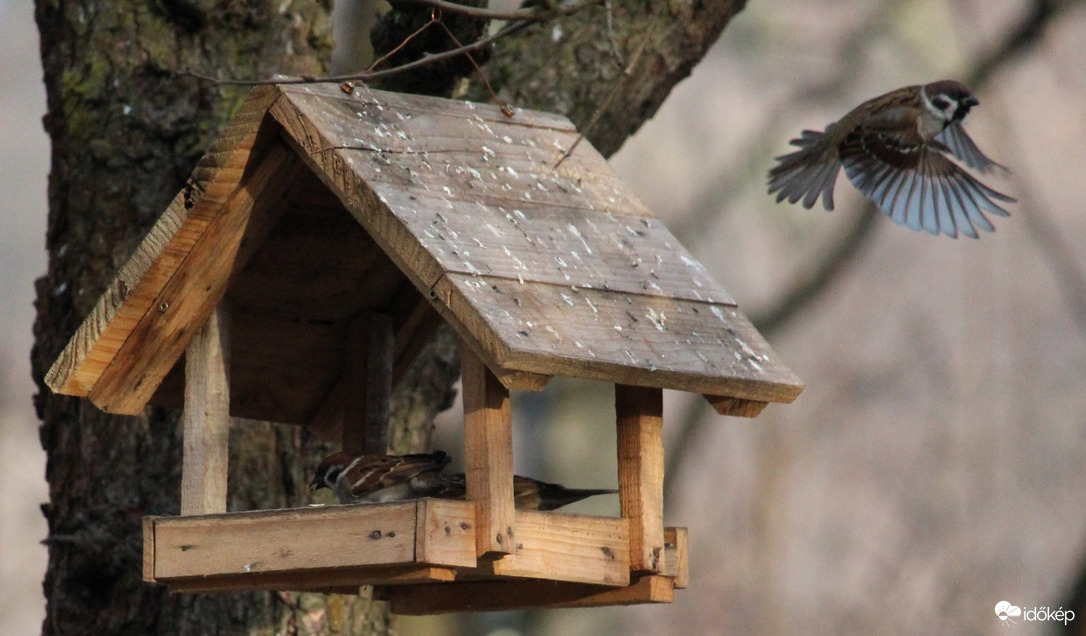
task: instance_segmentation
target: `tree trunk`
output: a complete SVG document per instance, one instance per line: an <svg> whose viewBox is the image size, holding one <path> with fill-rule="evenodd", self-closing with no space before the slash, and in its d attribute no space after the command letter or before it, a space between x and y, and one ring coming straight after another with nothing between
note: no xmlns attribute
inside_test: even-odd
<svg viewBox="0 0 1086 636"><path fill-rule="evenodd" d="M251 0L226 3L38 0L36 9L48 97L45 125L52 139L52 169L49 188L48 273L38 281L33 372L40 391L36 398L51 499L43 509L49 525L49 564L43 588L48 602L44 634L389 633L388 607L362 597L253 593L175 595L141 581L142 545L141 516L179 512L181 441L177 413L149 407L141 417L111 417L82 400L52 394L41 379L110 279L185 180L247 89L215 87L171 74L183 68L249 79L267 73L320 74L331 50L328 2ZM674 84L685 76L743 3L736 0L696 9L691 3L615 3L613 39L601 7L555 23L532 28L496 46L487 72L504 98L515 104L566 112L582 127L613 91L616 96L588 137L608 155L656 109ZM245 422L232 426L228 504L231 511L304 505L308 472L328 448L297 427ZM443 330L393 396L392 446L401 453L426 447L433 415L448 405L458 369L453 338ZM646 45L628 75L610 57L612 40L628 65L637 46ZM554 42L557 24L565 34Z"/></svg>
<svg viewBox="0 0 1086 636"><path fill-rule="evenodd" d="M558 112L567 115L605 157L609 157L647 120L653 116L673 87L688 75L731 20L746 5L746 0L719 0L708 2L686 0L665 2L613 2L612 20L603 4L560 21L533 27L521 36L498 42L485 72L502 99L515 106ZM471 93L472 99L487 100L484 90L477 85ZM589 129L589 125L595 116L599 119Z"/></svg>

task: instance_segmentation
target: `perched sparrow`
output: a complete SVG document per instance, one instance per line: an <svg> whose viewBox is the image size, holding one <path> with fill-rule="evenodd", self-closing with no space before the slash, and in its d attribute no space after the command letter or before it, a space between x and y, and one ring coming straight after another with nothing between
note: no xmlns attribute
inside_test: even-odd
<svg viewBox="0 0 1086 636"><path fill-rule="evenodd" d="M570 489L558 484L549 483L514 474L514 504L517 509L547 511L554 510L592 496L617 493L617 490L603 489ZM463 499L466 495L466 482L464 474L434 474L424 477L433 484L434 488L428 496L444 498ZM438 483L443 483L443 487L437 488Z"/></svg>
<svg viewBox="0 0 1086 636"><path fill-rule="evenodd" d="M322 461L309 485L311 492L328 486L342 503L379 502L397 501L428 497L463 499L466 495L466 479L464 474L444 474L440 472L450 460L442 450L430 454L416 454L400 456L374 455L355 456L342 452L334 454ZM514 505L519 509L550 511L594 495L617 493L613 490L571 489L521 476L514 476Z"/></svg>
<svg viewBox="0 0 1086 636"><path fill-rule="evenodd" d="M379 455L366 455L354 456L344 452L336 453L324 459L319 465L309 485L310 492L326 487L330 488L342 503L399 501L428 495L417 491L427 487L426 476L440 472L451 459L443 452L438 451L431 454L410 454L401 456Z"/></svg>
<svg viewBox="0 0 1086 636"><path fill-rule="evenodd" d="M769 193L777 192L777 203L787 198L790 203L801 201L809 210L821 196L825 209L833 210L833 189L839 168L843 166L850 181L866 197L874 202L895 223L934 234L978 236L976 228L990 232L995 228L983 213L1010 216L996 201L1011 202L1015 200L986 186L949 159L946 154L983 173L1005 168L983 155L961 126L970 109L980 103L967 86L954 80L943 80L924 85L904 87L864 102L822 132L804 130L801 137L790 142L801 149L777 158L780 163L769 172Z"/></svg>
<svg viewBox="0 0 1086 636"><path fill-rule="evenodd" d="M618 490L610 489L570 489L558 484L544 482L530 478L514 475L514 489L515 507L519 509L546 511L551 511L593 496L605 494L617 494Z"/></svg>

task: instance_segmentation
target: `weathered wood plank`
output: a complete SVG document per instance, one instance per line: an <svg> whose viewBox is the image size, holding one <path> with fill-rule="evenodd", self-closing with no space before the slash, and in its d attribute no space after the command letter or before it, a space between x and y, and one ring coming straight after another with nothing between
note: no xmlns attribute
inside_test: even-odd
<svg viewBox="0 0 1086 636"><path fill-rule="evenodd" d="M431 285L442 273L440 266L434 257L422 247L400 220L390 213L371 187L354 172L334 149L334 144L329 138L329 130L342 126L342 122L319 120L313 121L287 100L280 106L273 105L268 111L283 127L292 146L328 189L336 195L347 209L377 243L381 249L411 281L422 294L427 294Z"/></svg>
<svg viewBox="0 0 1086 636"><path fill-rule="evenodd" d="M615 384L615 395L618 455L619 491L622 517L629 521L630 538L629 545L631 569L636 571L659 572L663 566L664 547L663 504L664 454L662 438L662 390L657 388L639 387Z"/></svg>
<svg viewBox="0 0 1086 636"><path fill-rule="evenodd" d="M284 590L308 590L356 594L360 585L400 585L455 580L456 569L424 565L430 562L468 567L476 564L473 534L474 508L468 501L426 499L416 502L415 563L358 567L354 566L266 572L251 572L241 575L208 576L168 580L171 590L177 592L201 592L261 589ZM145 541L145 580L153 581L153 542ZM153 517L144 517L145 538L154 531L149 529ZM147 566L148 554L152 561ZM277 523L287 523L281 519Z"/></svg>
<svg viewBox="0 0 1086 636"><path fill-rule="evenodd" d="M475 505L469 501L437 499L420 500L417 512L415 557L417 562L447 564L459 564L463 567L474 567L477 561L474 536L475 530ZM459 540L459 537L467 537L471 540Z"/></svg>
<svg viewBox="0 0 1086 636"><path fill-rule="evenodd" d="M174 362L228 280L230 302L244 322L237 327L236 386L230 405L235 415L301 423L320 420L332 407L335 434L341 434L342 408L335 388L343 367L342 350L348 323L364 309L392 313L397 334L393 376L402 371L420 348L413 335L428 335L436 322L417 300L425 297L482 358L506 389L538 389L554 374L702 392L727 413L754 415L757 402L792 400L802 387L734 308L730 297L629 191L601 157L586 143L556 170L554 164L577 134L562 116L523 110L511 119L492 106L360 90L349 96L330 86L260 88L243 109L116 282L51 373L57 383L113 412L136 413L153 393L157 404L179 404L181 380ZM263 156L281 130L283 137L307 168L268 181ZM255 218L279 218L301 232L276 231L264 241L257 234L259 224L227 226L245 214L259 197ZM234 257L228 236L247 232ZM240 267L253 251L254 267ZM252 189L262 179L267 192Z"/></svg>
<svg viewBox="0 0 1086 636"><path fill-rule="evenodd" d="M413 503L403 506L358 506L276 512L280 514L234 516L218 515L155 520L155 579L159 581L204 576L240 575L251 573L290 571L351 566L394 565L414 562L416 509ZM311 539L302 537L307 532L312 533Z"/></svg>
<svg viewBox="0 0 1086 636"><path fill-rule="evenodd" d="M475 523L476 555L480 557L489 554L513 554L516 550L516 539L514 529L517 515L514 504L513 487L512 428L509 392L487 368L484 362L473 353L470 347L462 345L460 349L462 388L464 415L464 444L467 499L475 504Z"/></svg>
<svg viewBox="0 0 1086 636"><path fill-rule="evenodd" d="M192 240L198 233L180 231L186 225L204 225L233 193L243 176L248 161L257 141L266 110L280 94L274 87L263 87L253 91L224 129L218 141L201 160L185 188L179 192L104 293L47 374L46 383L56 392L69 395L86 396L112 361L134 325L153 307L163 284L192 248Z"/></svg>
<svg viewBox="0 0 1086 636"><path fill-rule="evenodd" d="M382 188L380 182L369 179L383 199L447 272L498 277L519 281L543 282L573 288L588 288L735 305L735 301L687 251L659 220L647 216L632 217L614 213L610 209L590 210L532 203L522 205L483 201L477 190L458 191L455 195L425 193L415 188Z"/></svg>
<svg viewBox="0 0 1086 636"><path fill-rule="evenodd" d="M628 585L630 580L629 542L631 538L627 519L595 517L548 512L518 511L514 531L516 542L516 552L486 564L493 575L527 578L543 578L553 580L622 586Z"/></svg>
<svg viewBox="0 0 1086 636"><path fill-rule="evenodd" d="M394 161L385 154L394 156L396 162L418 162L418 170L410 166L399 168L409 174L426 175L426 189L447 195L441 207L452 206L450 201L466 195L463 191L476 186L445 181L458 173L469 174L471 169L445 162L447 152L430 136L426 137L426 148L434 148L432 164L429 150L414 150L386 145L404 142L412 136L377 118L376 122L365 119L368 115L351 110L350 104L362 108L363 102L345 101L323 93L319 99L310 91L291 91L288 99L276 104L271 111L323 179L397 263L408 270L419 290L427 290L444 270L432 253L419 244L418 238L404 222L416 213L416 206L398 206L390 211L388 197L400 196L403 183L389 183L385 177L395 171L392 167L379 165ZM585 180L613 174L598 154L589 169L575 177L562 177L551 172L550 189L541 181L523 202L558 206L585 198ZM607 185L601 199L611 201L609 213L617 214L644 206L634 200L618 201L625 191L615 176L615 182ZM522 151L537 154L523 170L551 169L550 153L534 148L538 143L530 138ZM500 156L504 175L515 182L522 178L511 163L519 152L496 151L486 146L496 156ZM471 130L457 131L455 117L447 117L440 122L450 129L450 143L464 144ZM476 133L490 137L498 135L492 145L514 143L508 134L492 133L488 124L479 124ZM356 150L366 144L360 134L379 141L390 149L388 153ZM538 133L550 129L533 124L517 124L517 130L510 130L519 138L525 131ZM526 189L523 184L505 182L492 186L499 192ZM491 155L480 150L473 150L477 164L490 161ZM410 122L418 119L407 110L390 115ZM554 192L554 200L540 200L543 192ZM382 94L392 107L397 99ZM576 137L569 131L567 145ZM556 160L561 151L552 148ZM358 157L360 152L377 157ZM534 117L536 113L526 113L523 118ZM510 204L513 199L501 199Z"/></svg>
<svg viewBox="0 0 1086 636"><path fill-rule="evenodd" d="M676 589L683 589L687 587L689 582L689 546L688 529L683 527L667 527L665 531L665 561L663 573L674 578L674 585Z"/></svg>
<svg viewBox="0 0 1086 636"><path fill-rule="evenodd" d="M501 120L485 125L450 114L419 116L407 110L399 96L380 95L385 102L379 109L364 99L344 99L326 91L318 95L288 90L288 99L277 105L282 118L316 163L352 172L344 189L365 183L384 205L361 216L396 215L447 270L473 272L477 265L485 273L510 277L542 277L549 282L654 293L734 304L730 297L641 204L630 196L604 159L588 146L576 178L553 171L553 163L577 136L567 121L564 138L547 143L540 137L545 129L534 120L553 116L528 111L512 121Z"/></svg>
<svg viewBox="0 0 1086 636"><path fill-rule="evenodd" d="M142 559L142 579L146 582L154 582L155 566L155 544L153 539L154 535L154 521L158 517L150 516L144 516L141 520L142 534L143 538Z"/></svg>
<svg viewBox="0 0 1086 636"><path fill-rule="evenodd" d="M154 580L161 582L198 577L235 576L278 573L285 574L328 569L418 565L418 541L423 537L426 565L450 567L474 567L474 529L464 521L472 510L470 502L445 502L430 511L422 508L432 505L428 500L406 502L205 515L186 517L154 517L150 535L145 534L144 540L153 544ZM442 529L438 532L417 527L420 516L432 527Z"/></svg>
<svg viewBox="0 0 1086 636"><path fill-rule="evenodd" d="M450 275L435 284L434 292L446 318L457 317L467 333L488 353L493 365L508 370L524 370L539 374L578 377L645 386L653 386L761 401L790 402L803 390L800 381L778 358L766 342L743 315L731 306L524 282L480 276Z"/></svg>
<svg viewBox="0 0 1086 636"><path fill-rule="evenodd" d="M524 345L517 332L532 330L498 328L491 324L526 313L519 307L509 307L478 294L461 294L465 302L441 314L459 327L458 331L483 340L484 358L499 375L523 370L541 376L565 374L638 384L673 382L669 387L758 401L791 401L800 390L798 379L783 367L745 319L734 325L717 325L730 319L714 314L735 303L657 220L626 214L641 203L627 203L621 183L609 184L610 167L592 151L565 165L584 173L553 172L550 152L566 147L564 135L573 135L572 129L538 131L529 125L533 112L511 124L496 114L481 124L467 108L456 106L463 114L442 119L436 106L420 116L410 110L427 100L400 103L398 96L364 92L344 98L326 89L286 89L288 94L272 110L333 189L397 262L410 269L412 281L424 293L458 277L483 275L500 285L536 281L551 283L559 291L537 286L523 292L527 296L542 289L540 302L567 301L585 290L661 297L665 302L645 301L648 310L668 309L671 298L706 302L709 315L677 321L665 331L650 314L640 329L669 332L616 341L607 355L594 357L572 337L546 342L546 348ZM568 324L575 334L596 320L611 328L628 313L624 297L615 295L613 304L582 307ZM704 326L713 333L708 338L722 344L703 360L698 359L706 339ZM655 345L664 345L668 359L656 354ZM697 304L675 309L697 314ZM529 315L521 321L548 324ZM564 309L558 315L569 320L571 312Z"/></svg>
<svg viewBox="0 0 1086 636"><path fill-rule="evenodd" d="M281 145L274 145L259 165L253 166L235 190L209 218L185 223L169 241L187 246L186 255L174 267L157 272L163 277L153 285L158 294L144 315L127 324L127 336L89 393L90 399L104 411L125 414L139 414L196 332L195 326L203 323L224 294L232 271L241 266L237 259L243 239L259 242L275 220L267 212L294 180L299 164L296 157ZM113 324L124 322L119 314L113 318Z"/></svg>
<svg viewBox="0 0 1086 636"><path fill-rule="evenodd" d="M360 87L351 94L344 94L338 87L327 84L308 84L304 85L285 85L278 87L295 99L312 97L316 106L323 108L334 118L350 122L369 117L368 123L389 122L422 126L443 125L446 118L452 117L490 126L526 127L536 129L553 129L560 132L575 132L573 125L566 117L559 114L515 108L513 117L507 116L498 105L475 102L443 100L417 94L384 92ZM430 132L431 128L423 128L419 134Z"/></svg>
<svg viewBox="0 0 1086 636"><path fill-rule="evenodd" d="M476 357L484 361L487 367L507 390L526 390L537 391L542 389L550 380L552 376L510 370L502 368L488 349L487 345L476 340L474 334L465 328L449 308L441 303L433 305L442 317L447 320L459 337L461 347L469 347Z"/></svg>
<svg viewBox="0 0 1086 636"><path fill-rule="evenodd" d="M221 306L214 310L204 326L199 329L187 349L186 364L185 404L182 418L183 434L183 448L181 498L181 515L192 515L222 513L226 511L229 446L230 398L229 366L230 354L230 316L227 307Z"/></svg>
<svg viewBox="0 0 1086 636"><path fill-rule="evenodd" d="M552 581L487 581L421 586L386 587L377 591L376 596L391 603L391 610L394 614L419 615L466 611L486 611L539 608L576 608L649 603L671 603L674 599L674 582L669 576L642 576L627 587L616 587Z"/></svg>
<svg viewBox="0 0 1086 636"><path fill-rule="evenodd" d="M288 118L302 118L319 123L322 145L309 144L316 154L340 153L365 180L384 181L396 188L416 185L441 193L447 187L458 196L468 190L479 191L491 189L508 201L540 202L592 209L598 197L601 206L623 215L651 215L641 202L631 196L619 177L590 145L584 144L556 170L554 166L577 137L577 132L566 117L538 111L521 110L511 119L492 106L364 90L346 98L327 86L282 87L285 99L276 108Z"/></svg>

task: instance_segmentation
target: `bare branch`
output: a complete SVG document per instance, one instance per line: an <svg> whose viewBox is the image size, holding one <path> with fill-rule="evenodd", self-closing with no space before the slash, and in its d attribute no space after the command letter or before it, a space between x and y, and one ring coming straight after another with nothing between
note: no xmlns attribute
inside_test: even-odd
<svg viewBox="0 0 1086 636"><path fill-rule="evenodd" d="M444 0L390 0L392 5L409 5L431 7L447 13L482 19L516 21L542 22L574 14L588 7L602 4L604 0L584 0L565 3L559 3L547 2L540 6L506 11L462 5Z"/></svg>
<svg viewBox="0 0 1086 636"><path fill-rule="evenodd" d="M176 75L182 77L190 77L220 85L249 85L327 83L338 83L355 81L366 82L408 71L484 48L494 42L522 30L534 22L522 21L510 24L492 35L472 43L431 55L421 59L395 67L382 70L331 76L316 77L312 76L291 77L281 76L276 78L260 80L222 79L186 70L178 71Z"/></svg>
<svg viewBox="0 0 1086 636"><path fill-rule="evenodd" d="M586 126L580 132L572 144L563 154L552 169L557 169L574 151L584 138L587 133L591 132L603 114L609 107L620 89L624 87L624 80L629 77L646 46L646 42L642 42L631 58L630 62L616 82L610 94L598 108Z"/></svg>
<svg viewBox="0 0 1086 636"><path fill-rule="evenodd" d="M188 77L221 85L248 85L324 83L368 82L403 73L445 60L480 50L501 39L518 32L530 25L572 15L592 6L603 4L607 0L582 0L559 4L555 3L546 3L542 6L510 11L501 11L463 5L442 0L395 0L394 4L425 6L448 13L483 19L512 21L496 33L467 45L463 45L388 69L331 76L280 77L260 80L248 79L223 79L185 69L174 73L179 77ZM437 15L418 32L436 22L441 24Z"/></svg>
<svg viewBox="0 0 1086 636"><path fill-rule="evenodd" d="M778 302L771 308L749 316L752 322L762 334L767 336L781 329L805 307L823 293L831 281L844 271L871 235L871 230L881 215L873 203L865 202L864 209L838 241L827 249L813 268L804 268L804 273L797 275L798 280L788 292L779 298Z"/></svg>

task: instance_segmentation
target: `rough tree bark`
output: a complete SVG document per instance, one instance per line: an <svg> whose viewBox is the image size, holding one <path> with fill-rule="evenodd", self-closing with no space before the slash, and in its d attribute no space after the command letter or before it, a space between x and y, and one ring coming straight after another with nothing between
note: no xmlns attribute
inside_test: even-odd
<svg viewBox="0 0 1086 636"><path fill-rule="evenodd" d="M181 444L177 413L150 408L140 417L110 417L82 400L53 395L42 383L44 374L107 283L177 190L245 92L171 77L173 70L189 68L234 77L258 77L268 72L319 74L331 52L329 2L252 0L224 3L168 1L154 3L36 0L48 102L45 126L52 140L47 246L50 255L47 274L37 281L36 344L32 355L43 446L47 452L50 502L42 507L49 524L49 565L43 587L48 602L44 634L389 633L388 608L354 597L257 593L174 596L141 581L141 516L179 512ZM744 2L614 2L614 33L601 7L555 23L532 28L496 46L487 71L503 98L515 104L566 112L582 127L613 92L615 97L588 136L607 155L654 112L675 83L684 78ZM232 426L229 507L238 510L301 505L308 471L326 448L295 427L245 422ZM400 453L427 446L432 416L447 405L458 370L453 339L443 332L393 398L393 446ZM622 72L643 42L645 47L627 75ZM612 44L625 60L618 66L611 57Z"/></svg>
<svg viewBox="0 0 1086 636"><path fill-rule="evenodd" d="M731 20L746 5L746 0L682 0L665 2L612 2L612 20L603 4L558 22L533 27L521 36L498 42L485 73L503 100L517 106L560 112L569 117L603 155L609 157L647 120L652 117L674 86L688 75ZM472 99L488 99L478 85L469 93ZM596 124L587 127L600 110Z"/></svg>

